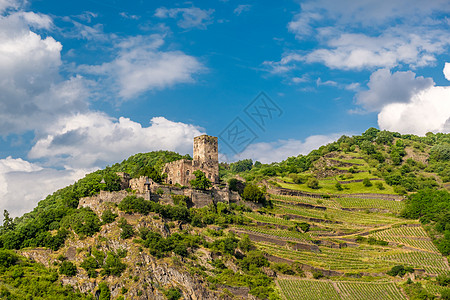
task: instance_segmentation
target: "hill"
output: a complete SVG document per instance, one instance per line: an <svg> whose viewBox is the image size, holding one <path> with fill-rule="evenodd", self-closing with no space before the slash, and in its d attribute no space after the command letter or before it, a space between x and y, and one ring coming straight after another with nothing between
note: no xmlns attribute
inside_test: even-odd
<svg viewBox="0 0 450 300"><path fill-rule="evenodd" d="M5 220L0 230L0 297L7 299L95 299L228 299L239 298L278 299L366 299L376 294L378 299L431 299L435 297L447 298L450 292L449 264L446 257L450 252L450 199L447 190L450 179L450 135L429 133L424 137L394 133L370 128L360 136L343 137L308 154L289 158L279 163L263 164L249 160L220 165L221 184L202 192L186 187L162 184L164 163L191 157L165 151L137 154L122 162L90 174L72 185L58 191L41 201L33 211L13 220L5 213ZM126 187L117 172L126 172L133 178L150 178L155 184L150 195ZM196 197L203 197L204 201L195 201ZM222 198L226 190L229 196Z"/></svg>

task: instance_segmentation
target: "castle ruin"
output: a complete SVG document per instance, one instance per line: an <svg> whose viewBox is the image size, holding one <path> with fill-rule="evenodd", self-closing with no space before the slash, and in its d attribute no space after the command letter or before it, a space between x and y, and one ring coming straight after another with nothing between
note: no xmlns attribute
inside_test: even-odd
<svg viewBox="0 0 450 300"><path fill-rule="evenodd" d="M219 183L218 150L218 138L216 137L205 135L194 137L193 154L193 160L182 159L174 162L167 163L163 169L163 173L167 174L165 181L166 184L179 184L183 186L189 186L191 180L195 179L194 171L199 170L205 173L205 176L214 183Z"/></svg>

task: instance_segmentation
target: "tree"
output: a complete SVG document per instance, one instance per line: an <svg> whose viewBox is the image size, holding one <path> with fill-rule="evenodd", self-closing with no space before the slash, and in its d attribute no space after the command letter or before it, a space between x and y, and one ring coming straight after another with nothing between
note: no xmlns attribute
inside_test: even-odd
<svg viewBox="0 0 450 300"><path fill-rule="evenodd" d="M209 189L212 185L211 181L207 178L206 179L205 173L200 170L197 170L192 173L196 176L196 178L190 181L192 188L200 190L205 190Z"/></svg>
<svg viewBox="0 0 450 300"><path fill-rule="evenodd" d="M247 184L242 194L242 198L246 201L249 201L257 203L264 203L265 201L265 195L263 191L257 186L252 184Z"/></svg>
<svg viewBox="0 0 450 300"><path fill-rule="evenodd" d="M13 220L10 216L8 211L5 208L3 215L4 218L3 223L3 230L5 231L14 230L15 226Z"/></svg>
<svg viewBox="0 0 450 300"><path fill-rule="evenodd" d="M371 187L373 185L369 178L368 179L367 177L363 179L363 185L366 187Z"/></svg>
<svg viewBox="0 0 450 300"><path fill-rule="evenodd" d="M102 215L102 220L104 224L108 224L114 222L116 218L118 215L113 213L110 209L108 209L104 211Z"/></svg>
<svg viewBox="0 0 450 300"><path fill-rule="evenodd" d="M230 168L233 173L243 172L249 170L251 170L253 166L253 163L251 159L244 159L230 164Z"/></svg>
<svg viewBox="0 0 450 300"><path fill-rule="evenodd" d="M119 223L118 227L122 229L120 236L123 239L127 239L133 236L134 234L134 230L132 226L127 222L125 218L122 217L119 221Z"/></svg>
<svg viewBox="0 0 450 300"><path fill-rule="evenodd" d="M319 187L319 182L317 178L313 177L312 177L308 179L306 184L307 184L308 187L312 189L318 189Z"/></svg>
<svg viewBox="0 0 450 300"><path fill-rule="evenodd" d="M63 261L59 269L59 273L65 275L69 276L73 276L76 275L77 271L77 269L75 265L72 262L68 261Z"/></svg>

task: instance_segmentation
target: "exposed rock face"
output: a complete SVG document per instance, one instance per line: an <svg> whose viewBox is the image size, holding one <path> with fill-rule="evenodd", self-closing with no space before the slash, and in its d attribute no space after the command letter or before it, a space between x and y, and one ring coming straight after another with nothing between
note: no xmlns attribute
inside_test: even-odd
<svg viewBox="0 0 450 300"><path fill-rule="evenodd" d="M191 274L186 267L187 260L177 256L158 259L150 255L147 249L132 241L133 237L124 241L121 237L117 219L113 223L104 225L98 234L80 240L74 232L66 242L64 247L57 251L41 248L22 250L21 254L51 268L61 255L78 266L78 274L72 277L62 276L61 283L65 285L70 285L82 292L96 294L99 282L106 282L111 292L112 300L122 295L127 299L166 299L164 291L172 287L178 288L182 291L183 299L199 300L204 299L232 299L221 291L211 291L202 279ZM94 248L106 254L110 251L116 252L126 250L126 256L121 261L128 266L121 276L99 276L95 278L89 278L86 271L79 265L94 252ZM171 233L162 220L155 219L150 216L143 216L138 214L128 215L116 210L119 217L123 217L136 229L144 227L166 236ZM211 253L206 249L200 249L198 254L205 257L205 265L211 258ZM238 288L235 292L239 295L247 295L246 291Z"/></svg>

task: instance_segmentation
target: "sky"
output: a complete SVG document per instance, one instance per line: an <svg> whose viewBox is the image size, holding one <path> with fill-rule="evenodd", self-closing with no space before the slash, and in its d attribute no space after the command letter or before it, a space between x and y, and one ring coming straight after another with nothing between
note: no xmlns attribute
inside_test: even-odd
<svg viewBox="0 0 450 300"><path fill-rule="evenodd" d="M450 17L450 3L446 0L369 0L257 1L217 0L185 2L169 1L82 0L76 1L36 0L0 0L0 209L7 209L14 217L29 211L45 196L97 169L119 162L136 153L163 149L192 154L193 137L204 133L219 137L220 160L230 162L245 158L270 163L308 152L341 136L360 134L370 127L399 132L423 135L428 132L450 132L450 126Z"/></svg>

